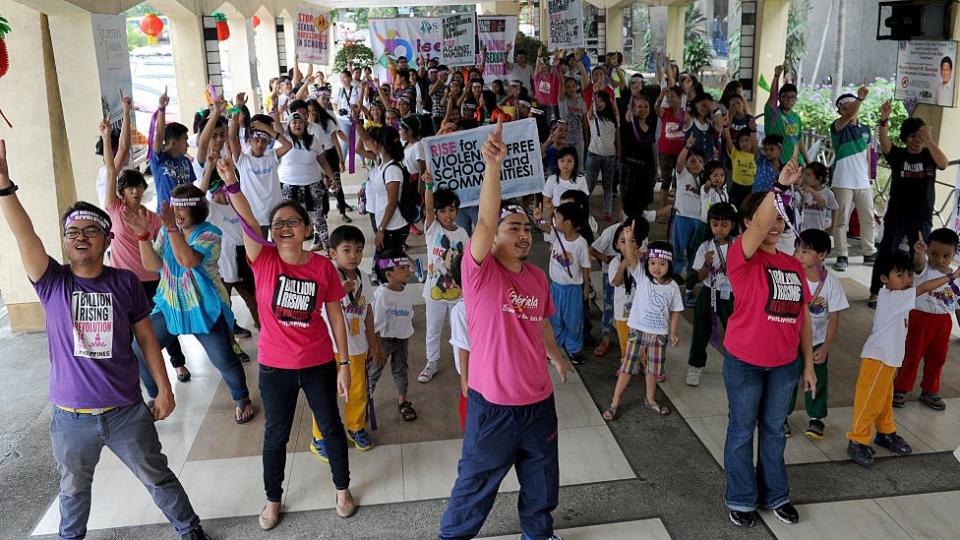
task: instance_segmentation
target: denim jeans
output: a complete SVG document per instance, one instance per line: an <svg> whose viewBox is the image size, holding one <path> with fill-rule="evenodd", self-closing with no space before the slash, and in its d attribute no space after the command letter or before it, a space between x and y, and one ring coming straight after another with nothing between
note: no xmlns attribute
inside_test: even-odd
<svg viewBox="0 0 960 540"><path fill-rule="evenodd" d="M725 502L730 510L746 512L755 511L758 505L772 509L789 502L789 482L783 457L786 441L783 425L788 414L788 405L800 376L800 360L775 368L765 368L746 363L725 351L724 355L723 376L729 404L728 425L724 449L724 465L727 485ZM757 466L754 470L753 438L755 428L759 434Z"/></svg>
<svg viewBox="0 0 960 540"><path fill-rule="evenodd" d="M585 174L589 192L592 193L597 181L598 174L602 174L602 183L604 194L604 211L608 214L612 213L613 203L613 190L614 172L616 168L616 156L604 156L588 151L585 164Z"/></svg>
<svg viewBox="0 0 960 540"><path fill-rule="evenodd" d="M490 403L474 390L468 390L467 414L461 459L458 466L458 477L452 491L447 509L441 518L439 540L464 540L474 538L479 532L495 501L500 483L511 467L515 467L520 486L518 509L524 540L547 540L554 534L551 512L558 506L559 474L557 420L555 402L553 395L540 402L523 406L506 406Z"/></svg>
<svg viewBox="0 0 960 540"><path fill-rule="evenodd" d="M883 220L884 224L883 236L878 247L877 256L890 255L898 251L903 240L906 239L909 253L913 255L913 247L917 240L918 234L922 234L925 241L929 237L932 227L932 216L928 213L921 215L905 215L897 210L892 211L888 210ZM877 295L882 285L878 266L873 265L870 291L871 295Z"/></svg>
<svg viewBox="0 0 960 540"><path fill-rule="evenodd" d="M693 290L697 282L695 278L697 274L693 267L693 261L697 249L701 243L706 228L704 223L698 218L675 215L671 227L670 240L674 251L673 270L674 274L680 275L685 271L686 279L686 290Z"/></svg>
<svg viewBox="0 0 960 540"><path fill-rule="evenodd" d="M350 480L346 437L338 408L337 393L337 363L332 361L321 365L302 369L285 369L259 365L259 386L264 407L265 421L262 462L263 466L263 477L267 500L273 502L281 501L287 446L295 415L299 393L301 388L320 430L323 435L334 484L337 490L348 489Z"/></svg>
<svg viewBox="0 0 960 540"><path fill-rule="evenodd" d="M94 472L104 446L108 447L144 485L159 508L181 536L200 526L200 521L176 475L169 469L167 459L163 453L152 416L143 401L116 408L99 415L71 413L54 406L50 433L52 448L60 476L59 506L61 516L59 530L59 539L77 539L85 537L90 510Z"/></svg>
<svg viewBox="0 0 960 540"><path fill-rule="evenodd" d="M206 334L193 334L204 349L211 362L217 369L230 389L233 400L240 406L248 402L249 396L244 370L241 363L232 348L232 334L225 319L222 315ZM168 331L166 322L163 314L158 312L150 315L151 326L161 349L178 338ZM156 398L158 391L157 385L147 368L140 345L135 340L134 351L140 363L140 376L150 398Z"/></svg>

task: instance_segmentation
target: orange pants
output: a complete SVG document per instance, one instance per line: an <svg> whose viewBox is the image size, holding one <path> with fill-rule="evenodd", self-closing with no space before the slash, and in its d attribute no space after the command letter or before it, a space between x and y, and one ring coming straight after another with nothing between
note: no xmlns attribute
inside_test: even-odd
<svg viewBox="0 0 960 540"><path fill-rule="evenodd" d="M857 379L851 431L846 435L848 439L860 444L868 445L872 442L873 430L875 425L877 433L890 434L896 431L892 407L893 389L894 376L897 368L889 366L878 360L863 357Z"/></svg>
<svg viewBox="0 0 960 540"><path fill-rule="evenodd" d="M629 332L627 321L615 320L615 326L619 341L621 357L621 361L626 350L626 344Z"/></svg>
<svg viewBox="0 0 960 540"><path fill-rule="evenodd" d="M351 382L346 402L344 406L344 423L348 431L357 432L366 427L368 398L367 391L366 365L367 353L349 356L351 377ZM315 419L312 419L312 429L314 439L320 440L324 438Z"/></svg>

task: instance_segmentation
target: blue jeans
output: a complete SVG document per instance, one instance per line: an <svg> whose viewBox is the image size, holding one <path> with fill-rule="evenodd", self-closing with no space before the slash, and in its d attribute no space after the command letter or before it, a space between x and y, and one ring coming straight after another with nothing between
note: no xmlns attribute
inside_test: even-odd
<svg viewBox="0 0 960 540"><path fill-rule="evenodd" d="M490 403L474 390L469 391L462 455L458 467L458 478L453 488L447 508L441 520L439 540L464 540L474 538L479 532L494 503L500 483L511 467L515 467L520 486L518 509L524 540L548 540L553 534L553 520L551 514L558 504L559 472L556 407L553 395L535 404L520 406L504 406Z"/></svg>
<svg viewBox="0 0 960 540"><path fill-rule="evenodd" d="M561 285L552 282L549 289L556 308L555 312L549 319L557 344L569 354L573 354L581 352L583 348L583 325L584 313L583 286L575 284Z"/></svg>
<svg viewBox="0 0 960 540"><path fill-rule="evenodd" d="M273 502L281 502L287 446L296 411L299 394L302 389L324 439L335 487L339 490L348 489L350 480L346 437L339 413L337 398L337 365L335 360L322 365L301 369L283 369L259 365L259 385L266 418L265 422L262 459L263 477L267 500Z"/></svg>
<svg viewBox="0 0 960 540"><path fill-rule="evenodd" d="M180 536L200 527L200 521L176 475L169 469L166 456L162 452L153 417L144 403L140 401L131 405L119 407L100 415L70 413L54 406L50 434L53 452L60 476L59 506L61 516L59 530L59 539L79 539L85 537L90 510L94 472L104 446L108 447L144 485L159 508Z"/></svg>
<svg viewBox="0 0 960 540"><path fill-rule="evenodd" d="M598 174L602 174L602 183L604 194L604 209L607 214L612 213L613 203L613 185L616 166L616 156L604 156L588 151L585 164L585 174L589 192L592 193L597 181Z"/></svg>
<svg viewBox="0 0 960 540"><path fill-rule="evenodd" d="M675 214L671 228L670 241L674 251L673 272L678 275L685 272L688 277L696 274L692 267L695 254L706 227L700 219L676 215ZM687 279L687 290L693 290L696 280Z"/></svg>
<svg viewBox="0 0 960 540"><path fill-rule="evenodd" d="M478 216L479 206L467 207L459 208L456 220L456 224L462 227L466 230L468 235L472 235L472 231L478 220Z"/></svg>
<svg viewBox="0 0 960 540"><path fill-rule="evenodd" d="M890 255L898 251L903 240L906 239L911 257L914 252L913 247L917 240L918 234L922 234L924 241L928 238L932 228L932 217L929 212L921 215L906 215L895 210L888 210L883 219L884 223L883 236L878 247L877 256ZM871 295L877 295L882 285L878 266L874 265L873 268L870 289Z"/></svg>
<svg viewBox="0 0 960 540"><path fill-rule="evenodd" d="M250 398L242 365L232 348L232 334L225 319L222 315L206 334L193 334L204 349L211 362L217 369L230 389L233 400L240 406L244 405ZM160 348L165 348L168 344L177 339L177 336L169 333L163 313L156 312L150 315L150 322L159 344ZM140 376L150 398L156 398L158 391L157 385L147 367L139 344L134 340L134 351L140 363Z"/></svg>
<svg viewBox="0 0 960 540"><path fill-rule="evenodd" d="M800 376L800 360L775 368L765 368L746 363L725 351L724 355L723 376L729 404L728 425L724 449L724 465L727 485L725 502L730 510L748 512L756 510L758 505L772 509L789 502L789 482L783 457L786 441L783 425L788 414L788 405ZM758 457L756 469L754 469L753 439L755 429L759 431Z"/></svg>
<svg viewBox="0 0 960 540"><path fill-rule="evenodd" d="M615 287L609 281L609 279L603 278L603 310L601 323L602 327L601 332L601 336L612 337L616 337L616 333L614 327L614 299ZM604 272L603 276L607 276L607 272Z"/></svg>

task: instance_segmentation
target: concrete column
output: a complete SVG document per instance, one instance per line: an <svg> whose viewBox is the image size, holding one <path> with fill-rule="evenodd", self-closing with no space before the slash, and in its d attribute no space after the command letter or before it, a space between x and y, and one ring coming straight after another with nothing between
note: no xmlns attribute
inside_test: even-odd
<svg viewBox="0 0 960 540"><path fill-rule="evenodd" d="M258 13L261 23L255 30L256 47L259 64L258 74L259 80L259 94L260 98L257 103L261 102L263 97L269 92L268 83L271 78L278 76L280 69L277 42L276 22L274 16L261 9Z"/></svg>
<svg viewBox="0 0 960 540"><path fill-rule="evenodd" d="M769 95L767 91L760 89L756 84L762 74L767 81L772 81L775 66L782 64L785 56L787 25L790 8L790 0L765 0L761 2L743 1L743 9L741 29L742 34L748 34L750 29L756 31L753 43L741 41L741 80L747 79L752 68L753 93L752 100L748 102L748 107L756 114L760 114ZM751 12L747 11L752 8L756 6L754 15L755 29L750 28ZM744 61L752 57L752 64L748 67Z"/></svg>
<svg viewBox="0 0 960 540"><path fill-rule="evenodd" d="M251 93L252 89L258 84L253 78L253 71L251 67L251 61L256 61L251 56L250 51L252 43L252 33L248 34L247 18L237 12L227 13L227 19L230 30L230 37L225 43L227 47L229 56L229 66L233 93L244 92Z"/></svg>
<svg viewBox="0 0 960 540"><path fill-rule="evenodd" d="M686 5L669 5L667 9L666 48L665 53L671 60L675 61L680 68L683 69L683 58L685 35L685 17Z"/></svg>
<svg viewBox="0 0 960 540"><path fill-rule="evenodd" d="M539 19L540 23L539 28L539 39L544 43L548 43L549 29L549 21L547 13L547 4L548 0L540 0L539 5Z"/></svg>
<svg viewBox="0 0 960 540"><path fill-rule="evenodd" d="M624 14L626 9L629 9L631 4L629 3L625 6L623 5L607 8L606 13L606 27L605 48L607 52L623 52Z"/></svg>
<svg viewBox="0 0 960 540"><path fill-rule="evenodd" d="M206 105L203 93L209 79L206 69L205 46L203 36L202 21L199 15L185 10L164 12L169 22L169 31L177 86L181 123L190 126L195 112Z"/></svg>
<svg viewBox="0 0 960 540"><path fill-rule="evenodd" d="M520 4L518 0L497 0L495 1L486 1L477 3L477 15L519 15L520 9Z"/></svg>

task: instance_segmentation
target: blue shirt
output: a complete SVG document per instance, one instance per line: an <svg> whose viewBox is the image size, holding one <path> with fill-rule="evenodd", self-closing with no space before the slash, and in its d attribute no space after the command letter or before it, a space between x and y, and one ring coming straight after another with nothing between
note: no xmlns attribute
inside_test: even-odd
<svg viewBox="0 0 960 540"><path fill-rule="evenodd" d="M179 184L193 183L196 178L190 159L186 156L173 157L165 152L151 154L150 161L150 167L154 178L154 182L157 195L157 212L160 212L162 202L169 201L171 190Z"/></svg>
<svg viewBox="0 0 960 540"><path fill-rule="evenodd" d="M755 180L752 188L752 192L767 192L773 189L774 183L779 176L779 171L774 168L762 154L756 158L757 166L757 170Z"/></svg>

